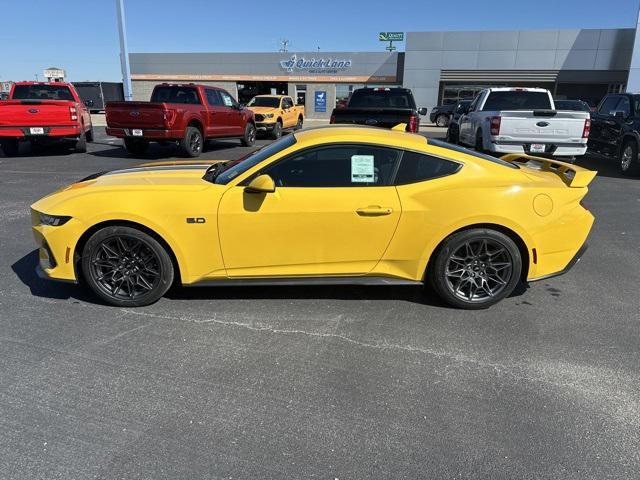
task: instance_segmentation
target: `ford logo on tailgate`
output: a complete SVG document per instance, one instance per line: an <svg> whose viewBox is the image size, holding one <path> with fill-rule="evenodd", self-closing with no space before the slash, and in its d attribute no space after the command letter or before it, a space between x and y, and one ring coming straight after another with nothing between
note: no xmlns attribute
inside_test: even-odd
<svg viewBox="0 0 640 480"><path fill-rule="evenodd" d="M539 127L545 127L549 126L549 123L544 121L541 121L536 124Z"/></svg>
<svg viewBox="0 0 640 480"><path fill-rule="evenodd" d="M138 111L133 111L129 112L129 115L132 116L139 116L140 114L140 112Z"/></svg>

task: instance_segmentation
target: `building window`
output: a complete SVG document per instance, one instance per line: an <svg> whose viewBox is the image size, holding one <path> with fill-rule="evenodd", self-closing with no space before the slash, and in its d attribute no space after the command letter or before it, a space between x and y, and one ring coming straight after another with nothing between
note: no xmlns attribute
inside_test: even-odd
<svg viewBox="0 0 640 480"><path fill-rule="evenodd" d="M296 101L297 105L305 105L306 101L306 96L307 86L306 84L304 85L296 85Z"/></svg>

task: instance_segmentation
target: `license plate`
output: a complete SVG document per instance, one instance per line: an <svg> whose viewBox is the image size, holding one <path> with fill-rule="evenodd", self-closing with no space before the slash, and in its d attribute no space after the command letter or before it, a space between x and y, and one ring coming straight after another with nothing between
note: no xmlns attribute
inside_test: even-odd
<svg viewBox="0 0 640 480"><path fill-rule="evenodd" d="M143 136L143 130L141 129L133 129L132 131L132 135L135 136Z"/></svg>
<svg viewBox="0 0 640 480"><path fill-rule="evenodd" d="M530 148L530 152L535 153L544 153L545 151L545 145L543 144L531 144Z"/></svg>
<svg viewBox="0 0 640 480"><path fill-rule="evenodd" d="M34 127L30 128L30 134L35 135L43 135L44 133L44 128L42 127Z"/></svg>

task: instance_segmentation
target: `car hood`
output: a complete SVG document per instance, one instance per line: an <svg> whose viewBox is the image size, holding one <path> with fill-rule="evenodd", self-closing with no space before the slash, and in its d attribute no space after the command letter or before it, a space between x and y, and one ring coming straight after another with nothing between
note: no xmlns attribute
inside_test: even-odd
<svg viewBox="0 0 640 480"><path fill-rule="evenodd" d="M202 178L209 166L216 163L225 162L225 160L209 160L186 163L173 161L144 164L134 167L96 173L58 190L34 203L31 208L38 211L48 213L55 213L58 206L72 199L88 195L94 192L102 192L113 191L120 195L129 192L145 190L154 191L170 191L179 194L210 188L214 185Z"/></svg>
<svg viewBox="0 0 640 480"><path fill-rule="evenodd" d="M248 108L252 111L257 114L261 114L274 113L278 110L278 108L272 107L246 107Z"/></svg>

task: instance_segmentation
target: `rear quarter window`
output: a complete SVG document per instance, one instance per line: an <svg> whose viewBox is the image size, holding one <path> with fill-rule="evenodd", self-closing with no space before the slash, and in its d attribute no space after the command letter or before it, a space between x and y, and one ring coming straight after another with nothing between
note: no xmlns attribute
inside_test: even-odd
<svg viewBox="0 0 640 480"><path fill-rule="evenodd" d="M395 182L396 185L403 185L421 182L454 174L461 168L461 164L429 155L409 151L405 151L402 156Z"/></svg>

